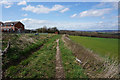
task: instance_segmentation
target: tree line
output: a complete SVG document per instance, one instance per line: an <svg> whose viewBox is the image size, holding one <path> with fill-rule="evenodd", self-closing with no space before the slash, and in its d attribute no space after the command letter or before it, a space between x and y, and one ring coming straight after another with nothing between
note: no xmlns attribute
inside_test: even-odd
<svg viewBox="0 0 120 80"><path fill-rule="evenodd" d="M54 33L60 30L57 29L57 27L48 28L45 26L42 27L44 28L39 28L35 30L39 33Z"/></svg>
<svg viewBox="0 0 120 80"><path fill-rule="evenodd" d="M43 26L42 28L39 28L35 30L27 30L24 32L29 33L53 33L58 32L60 31L56 28L58 27L47 28L47 26Z"/></svg>
<svg viewBox="0 0 120 80"><path fill-rule="evenodd" d="M73 31L65 30L61 30L60 29L59 34L67 34L77 36L82 36L93 37L106 38L115 38L120 39L120 34L116 34L114 33L110 34L106 33L92 32L82 31Z"/></svg>

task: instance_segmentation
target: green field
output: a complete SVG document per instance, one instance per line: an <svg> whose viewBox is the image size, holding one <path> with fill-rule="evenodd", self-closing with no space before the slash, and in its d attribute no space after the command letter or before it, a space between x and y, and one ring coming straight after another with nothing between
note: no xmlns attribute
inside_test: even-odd
<svg viewBox="0 0 120 80"><path fill-rule="evenodd" d="M103 57L116 58L118 57L118 41L119 39L104 38L100 38L90 37L74 36L70 36L71 39L76 42L85 47L85 48L89 48L89 49L94 51L96 53Z"/></svg>

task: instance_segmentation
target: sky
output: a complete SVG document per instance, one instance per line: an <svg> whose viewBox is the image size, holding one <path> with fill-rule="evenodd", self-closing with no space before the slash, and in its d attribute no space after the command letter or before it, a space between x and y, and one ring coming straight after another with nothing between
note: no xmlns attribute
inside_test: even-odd
<svg viewBox="0 0 120 80"><path fill-rule="evenodd" d="M40 28L44 26L51 27L56 27L60 30L117 30L118 28L118 17L120 17L118 14L118 3L116 2L25 2L27 1L13 2L2 1L1 0L0 5L2 4L2 20L3 22L14 21L20 21L24 24L26 29L35 29Z"/></svg>

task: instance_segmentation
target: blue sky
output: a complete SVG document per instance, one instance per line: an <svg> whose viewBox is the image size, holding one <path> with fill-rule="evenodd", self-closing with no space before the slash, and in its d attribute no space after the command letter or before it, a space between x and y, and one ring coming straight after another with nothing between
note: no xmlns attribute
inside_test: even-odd
<svg viewBox="0 0 120 80"><path fill-rule="evenodd" d="M22 1L20 2L1 2L0 4L2 4L2 20L3 22L10 21L20 21L24 23L25 24L25 28L30 29L35 29L43 27L43 26L52 27L56 26L58 29L63 30L61 29L70 30L109 30L118 29L118 16L119 18L118 13L118 3L116 2L30 2Z"/></svg>

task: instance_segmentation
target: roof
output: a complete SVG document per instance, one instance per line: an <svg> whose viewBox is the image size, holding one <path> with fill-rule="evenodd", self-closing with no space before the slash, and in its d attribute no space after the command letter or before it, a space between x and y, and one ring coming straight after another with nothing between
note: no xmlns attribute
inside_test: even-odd
<svg viewBox="0 0 120 80"><path fill-rule="evenodd" d="M5 22L4 25L14 25L18 23L19 22L21 21L16 21L14 22Z"/></svg>
<svg viewBox="0 0 120 80"><path fill-rule="evenodd" d="M4 23L0 21L0 24L2 24Z"/></svg>

